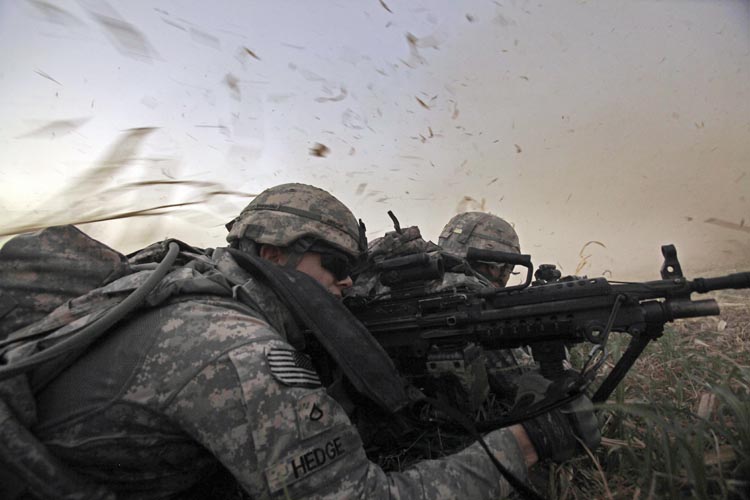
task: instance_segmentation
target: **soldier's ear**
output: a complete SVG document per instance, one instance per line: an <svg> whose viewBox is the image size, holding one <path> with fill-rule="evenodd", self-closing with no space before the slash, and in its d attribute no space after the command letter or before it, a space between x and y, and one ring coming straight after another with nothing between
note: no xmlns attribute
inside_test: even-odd
<svg viewBox="0 0 750 500"><path fill-rule="evenodd" d="M263 259L268 260L277 265L284 265L288 257L285 251L280 247L274 245L264 244L260 247L259 256Z"/></svg>

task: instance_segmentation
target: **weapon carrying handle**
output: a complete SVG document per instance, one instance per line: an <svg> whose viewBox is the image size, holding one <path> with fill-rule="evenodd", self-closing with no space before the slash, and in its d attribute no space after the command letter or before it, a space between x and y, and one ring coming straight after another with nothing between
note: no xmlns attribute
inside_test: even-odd
<svg viewBox="0 0 750 500"><path fill-rule="evenodd" d="M515 265L520 265L527 268L526 278L524 283L499 289L493 289L490 293L492 296L500 291L505 292L524 289L528 287L531 283L534 272L531 256L527 254L519 254L507 252L480 249L473 247L469 247L466 258L469 261L473 260L499 263L503 263Z"/></svg>
<svg viewBox="0 0 750 500"><path fill-rule="evenodd" d="M532 267L531 256L527 254L520 254L508 252L480 249L474 247L470 247L467 252L467 260L474 260L501 263L506 263L516 265L521 265L528 268Z"/></svg>

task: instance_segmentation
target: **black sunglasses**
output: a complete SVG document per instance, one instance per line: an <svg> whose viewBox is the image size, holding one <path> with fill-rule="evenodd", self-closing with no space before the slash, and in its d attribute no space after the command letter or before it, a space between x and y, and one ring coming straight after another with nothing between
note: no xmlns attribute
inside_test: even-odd
<svg viewBox="0 0 750 500"><path fill-rule="evenodd" d="M351 276L352 267L347 259L338 255L321 253L321 263L322 267L332 273L337 281L341 281L346 279Z"/></svg>
<svg viewBox="0 0 750 500"><path fill-rule="evenodd" d="M308 250L320 254L321 258L321 266L328 271L331 272L337 281L341 281L350 277L354 267L352 259L342 252L326 245L314 244Z"/></svg>

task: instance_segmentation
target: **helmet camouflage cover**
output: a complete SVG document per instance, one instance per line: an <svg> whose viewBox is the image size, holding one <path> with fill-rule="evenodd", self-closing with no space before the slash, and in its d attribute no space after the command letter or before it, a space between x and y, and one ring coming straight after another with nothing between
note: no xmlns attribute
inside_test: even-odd
<svg viewBox="0 0 750 500"><path fill-rule="evenodd" d="M472 247L480 249L516 253L520 253L519 239L515 230L508 222L498 216L481 212L465 212L454 216L444 227L439 238L439 246L448 253L462 258L466 256L468 248Z"/></svg>
<svg viewBox="0 0 750 500"><path fill-rule="evenodd" d="M241 214L228 224L229 232L226 239L230 243L245 238L260 244L268 244L283 247L288 246L300 238L306 237L325 242L353 257L358 257L366 248L365 238L360 235L360 226L351 211L338 199L326 191L310 185L294 183L288 183L267 189L255 197L241 213Z"/></svg>

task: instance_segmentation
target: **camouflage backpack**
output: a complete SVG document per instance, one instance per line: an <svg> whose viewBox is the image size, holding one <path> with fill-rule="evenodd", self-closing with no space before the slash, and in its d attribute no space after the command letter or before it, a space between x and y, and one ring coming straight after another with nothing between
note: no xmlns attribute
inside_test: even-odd
<svg viewBox="0 0 750 500"><path fill-rule="evenodd" d="M53 456L29 429L35 424L37 416L34 393L77 358L100 335L120 318L139 305L146 292L161 279L170 263L166 262L159 272L137 273L124 255L91 238L72 226L59 226L15 237L0 248L0 497L11 498L24 493L24 483L36 498L115 498L106 488L88 484ZM120 286L115 290L106 287L129 278L139 295L134 294L132 287ZM176 247L169 258L177 255Z"/></svg>
<svg viewBox="0 0 750 500"><path fill-rule="evenodd" d="M115 497L105 487L88 484L52 455L30 430L36 422L35 393L71 364L116 323L137 308L158 306L173 296L187 293L233 297L242 302L247 278L217 267L210 253L173 240L156 243L128 258L71 226L60 226L34 233L17 236L0 249L0 420L0 498L14 498L23 491L8 489L12 483L24 482L37 498L100 499ZM358 391L390 412L397 411L411 400L390 359L377 342L343 305L314 280L296 271L289 271L231 247L222 251L229 252L242 269L263 280L291 311L300 325L304 325L339 365Z"/></svg>

